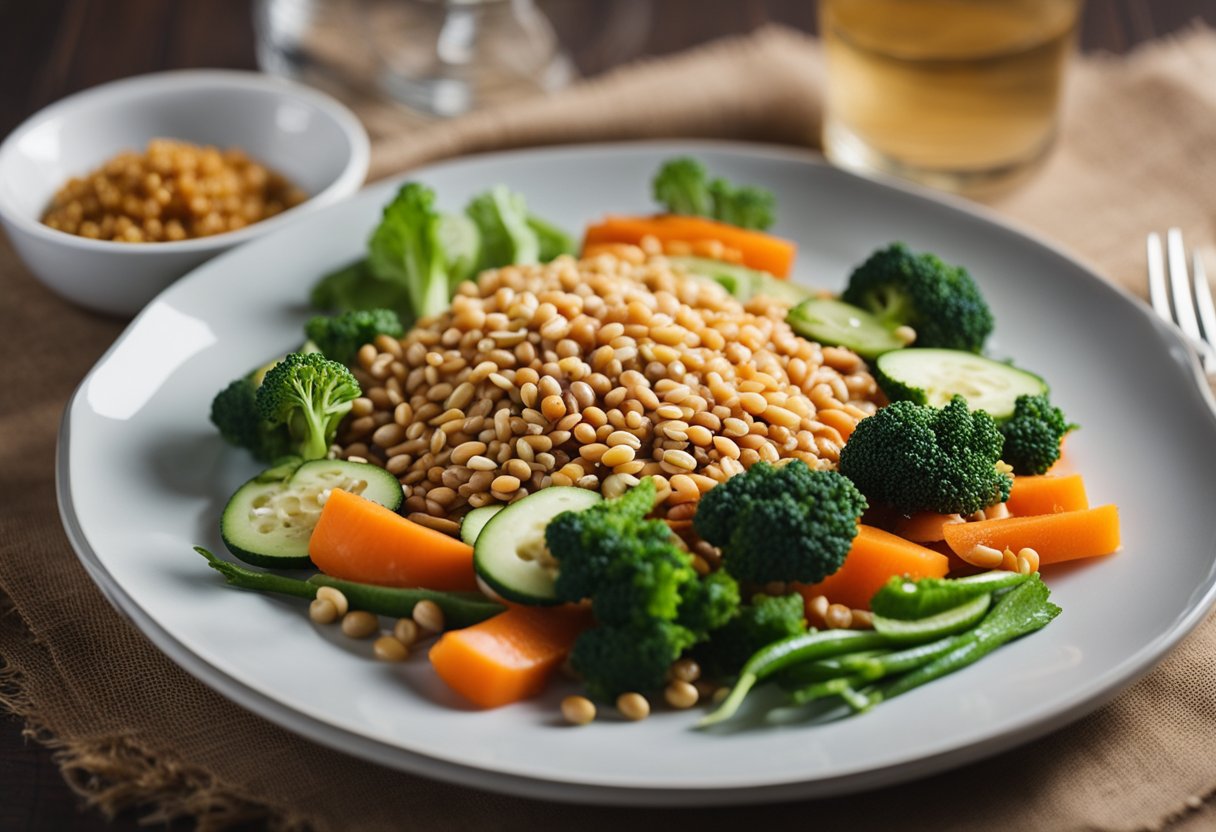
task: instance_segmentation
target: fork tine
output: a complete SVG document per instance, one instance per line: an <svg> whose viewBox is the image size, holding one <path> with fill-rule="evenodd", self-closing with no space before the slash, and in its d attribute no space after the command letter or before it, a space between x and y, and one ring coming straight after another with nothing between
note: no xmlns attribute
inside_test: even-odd
<svg viewBox="0 0 1216 832"><path fill-rule="evenodd" d="M1168 296L1166 282L1163 250L1160 235L1153 231L1148 235L1146 244L1149 279L1150 301L1152 307L1160 318L1168 323L1173 323Z"/></svg>
<svg viewBox="0 0 1216 832"><path fill-rule="evenodd" d="M1216 350L1216 306L1213 302L1212 290L1201 259L1197 249L1192 256L1192 269L1195 291L1196 306L1202 326L1204 338L1210 347Z"/></svg>
<svg viewBox="0 0 1216 832"><path fill-rule="evenodd" d="M1180 228L1170 228L1167 233L1167 249L1168 269L1177 324L1183 333L1195 341L1200 341L1201 337L1191 289L1191 283L1187 271L1185 252Z"/></svg>

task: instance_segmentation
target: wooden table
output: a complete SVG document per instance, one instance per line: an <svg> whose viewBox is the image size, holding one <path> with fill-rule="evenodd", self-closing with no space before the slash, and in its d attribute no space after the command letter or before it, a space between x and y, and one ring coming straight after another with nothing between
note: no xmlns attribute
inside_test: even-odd
<svg viewBox="0 0 1216 832"><path fill-rule="evenodd" d="M72 92L125 76L168 69L194 67L256 68L250 0L37 0L0 0L0 138L39 108ZM813 32L816 27L815 3L799 0L538 0L567 44L581 72L591 75L636 56L667 54L727 34L745 32L770 21ZM134 814L108 822L96 813L82 812L47 749L21 736L22 725L10 716L0 715L0 832L11 830L139 830ZM1216 3L1211 0L1088 0L1081 28L1082 49L1122 52L1145 40L1173 32L1200 18L1216 27ZM613 17L618 23L611 38L604 37L603 26L589 15L593 3L597 20Z"/></svg>

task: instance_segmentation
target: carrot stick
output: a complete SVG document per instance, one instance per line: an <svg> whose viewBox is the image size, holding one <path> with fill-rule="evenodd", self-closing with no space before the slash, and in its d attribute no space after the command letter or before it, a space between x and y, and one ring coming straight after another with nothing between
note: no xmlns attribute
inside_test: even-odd
<svg viewBox="0 0 1216 832"><path fill-rule="evenodd" d="M330 493L309 542L309 555L315 565L324 573L340 579L390 586L421 587L439 590L476 590L477 586L473 565L473 549L465 543L411 521L369 500L341 490L335 490Z"/></svg>
<svg viewBox="0 0 1216 832"><path fill-rule="evenodd" d="M1016 516L1029 516L1087 509L1089 505L1081 474L1059 475L1048 474L1039 476L1015 476L1007 506L1010 512Z"/></svg>
<svg viewBox="0 0 1216 832"><path fill-rule="evenodd" d="M513 606L505 612L473 626L445 633L430 650L430 660L438 675L455 691L481 708L492 708L529 698L542 690L552 673L566 657L578 635L591 624L590 614L584 609L568 607L549 608Z"/></svg>
<svg viewBox="0 0 1216 832"><path fill-rule="evenodd" d="M705 218L679 215L662 215L651 217L609 216L603 221L587 228L584 240L584 247L608 243L623 243L638 244L648 235L663 242L678 241L690 243L705 240L716 240L728 247L740 251L745 266L766 271L778 277L788 277L796 252L796 246L793 242L764 233L745 229Z"/></svg>
<svg viewBox="0 0 1216 832"><path fill-rule="evenodd" d="M869 609L870 597L893 576L905 575L913 578L928 577L945 577L949 567L949 559L942 554L871 526L861 524L844 563L838 571L817 584L795 587L808 602L817 595L824 595L832 602L858 609Z"/></svg>
<svg viewBox="0 0 1216 832"><path fill-rule="evenodd" d="M1024 547L1033 548L1039 555L1041 565L1110 554L1120 547L1120 529L1117 509L1113 504L1095 508L1032 516L1002 518L948 526L944 529L946 542L954 552L961 556L969 552L978 544L1001 550L1008 548L1015 552Z"/></svg>

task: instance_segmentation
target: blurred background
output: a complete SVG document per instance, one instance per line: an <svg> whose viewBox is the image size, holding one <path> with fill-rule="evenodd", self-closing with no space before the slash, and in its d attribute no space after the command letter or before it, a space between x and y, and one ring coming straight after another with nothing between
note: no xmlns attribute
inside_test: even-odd
<svg viewBox="0 0 1216 832"><path fill-rule="evenodd" d="M0 135L6 134L28 114L71 92L118 78L166 69L198 67L258 68L259 48L264 62L283 70L289 49L274 57L269 28L288 41L305 25L343 26L341 14L354 0L173 0L42 0L38 2L0 0ZM523 13L522 27L534 46L519 58L544 59L546 32L552 32L557 60L567 59L569 78L593 76L636 58L669 54L726 35L744 33L771 22L812 33L817 31L818 7L812 0L535 0L543 20ZM1125 52L1136 43L1172 32L1200 18L1216 26L1216 3L1211 0L1087 0L1077 31L1081 49ZM383 37L434 24L434 0L386 4L401 9L412 7L418 16L375 28ZM344 56L355 68L376 46L369 42L367 51ZM458 48L461 34L459 23L448 31ZM317 9L334 17L328 24L316 21ZM561 65L551 72L550 83L561 83ZM491 5L507 9L520 4L499 0Z"/></svg>

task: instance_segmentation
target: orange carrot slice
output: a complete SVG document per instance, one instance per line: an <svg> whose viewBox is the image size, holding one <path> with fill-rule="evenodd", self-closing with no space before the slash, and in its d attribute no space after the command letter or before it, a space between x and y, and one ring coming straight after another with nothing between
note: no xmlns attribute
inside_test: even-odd
<svg viewBox="0 0 1216 832"><path fill-rule="evenodd" d="M639 244L643 238L650 236L664 242L671 241L695 242L706 240L716 240L740 252L744 266L766 271L778 277L788 277L796 252L796 244L785 239L700 217L677 215L661 215L652 217L611 216L587 228L584 240L584 247L610 243L622 243Z"/></svg>
<svg viewBox="0 0 1216 832"><path fill-rule="evenodd" d="M522 700L538 694L569 652L579 634L591 624L591 618L586 610L568 607L548 608L513 606L505 612L473 626L446 632L430 650L430 660L439 677L460 695L482 708L493 708Z"/></svg>
<svg viewBox="0 0 1216 832"><path fill-rule="evenodd" d="M941 514L933 512L920 512L909 516L901 516L896 520L892 530L897 536L916 543L933 543L943 541L944 537L943 527L948 524L965 522L959 514Z"/></svg>
<svg viewBox="0 0 1216 832"><path fill-rule="evenodd" d="M327 500L309 542L309 555L315 565L325 574L342 579L389 586L422 587L439 590L477 590L477 585L473 566L473 549L465 543L411 521L369 500L342 490L333 490Z"/></svg>
<svg viewBox="0 0 1216 832"><path fill-rule="evenodd" d="M945 539L950 548L961 556L980 544L1000 550L1008 548L1015 552L1024 547L1033 548L1039 555L1041 565L1110 554L1120 547L1120 529L1117 509L1113 504L1096 508L1048 514L987 520L945 527Z"/></svg>
<svg viewBox="0 0 1216 832"><path fill-rule="evenodd" d="M905 575L913 578L930 577L945 577L949 568L949 559L944 555L879 529L862 524L843 565L838 571L817 584L796 587L808 602L817 595L825 595L832 603L839 603L855 609L869 609L870 598L893 576Z"/></svg>
<svg viewBox="0 0 1216 832"><path fill-rule="evenodd" d="M1039 476L1015 476L1007 507L1014 516L1030 516L1088 509L1089 505L1081 474L1059 475L1048 474Z"/></svg>

